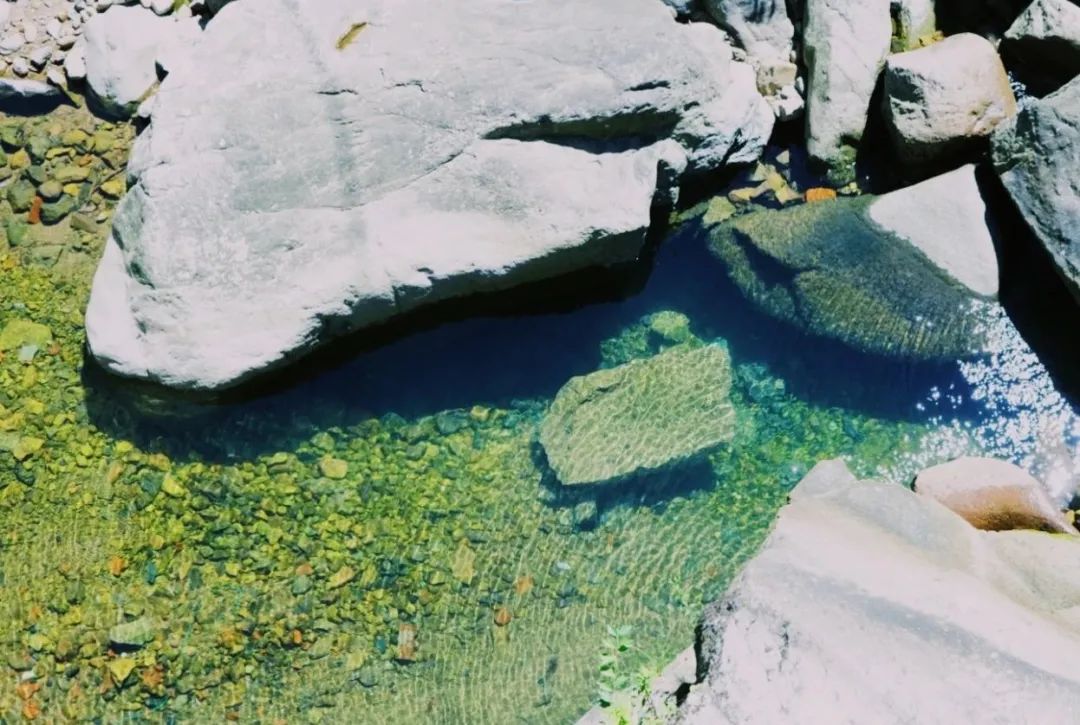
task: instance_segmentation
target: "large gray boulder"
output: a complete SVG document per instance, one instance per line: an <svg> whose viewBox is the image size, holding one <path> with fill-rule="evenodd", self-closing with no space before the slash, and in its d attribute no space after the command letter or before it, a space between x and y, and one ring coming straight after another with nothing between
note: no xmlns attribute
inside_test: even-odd
<svg viewBox="0 0 1080 725"><path fill-rule="evenodd" d="M765 61L781 61L788 62L792 60L794 27L788 16L786 0L704 0L705 9L717 22L731 33L735 41L753 57Z"/></svg>
<svg viewBox="0 0 1080 725"><path fill-rule="evenodd" d="M974 167L970 166L876 198L871 196L805 204L780 210L766 210L739 216L711 230L711 248L741 291L768 313L818 334L871 353L923 359L947 359L979 353L985 345L977 310L982 300L994 298L998 291L998 268L993 238L986 224L986 207L975 178Z"/></svg>
<svg viewBox="0 0 1080 725"><path fill-rule="evenodd" d="M1080 7L1069 0L1034 0L1005 33L1002 49L1012 68L1031 91L1041 94L1053 91L1080 74Z"/></svg>
<svg viewBox="0 0 1080 725"><path fill-rule="evenodd" d="M620 366L573 378L557 393L541 425L539 439L552 469L563 485L616 483L640 474L655 473L696 459L732 439L735 431L735 413L729 397L732 377L730 356L724 347L679 345L652 357L633 361Z"/></svg>
<svg viewBox="0 0 1080 725"><path fill-rule="evenodd" d="M87 22L83 37L83 50L88 98L95 110L106 118L125 119L131 116L142 100L148 95L158 80L155 61L159 46L168 39L175 25L172 19L160 17L144 7L114 5L105 12L94 16Z"/></svg>
<svg viewBox="0 0 1080 725"><path fill-rule="evenodd" d="M828 167L834 182L842 183L853 179L856 152L865 130L872 97L880 73L890 49L892 26L890 15L890 0L807 0L803 34L803 51L808 77L806 108L807 146L811 156Z"/></svg>
<svg viewBox="0 0 1080 725"><path fill-rule="evenodd" d="M699 679L680 709L678 721L692 724L855 723L970 723L1071 722L1080 708L1080 675L1075 665L1075 651L1080 645L1080 540L1030 531L983 532L931 499L894 484L857 481L839 460L818 464L792 492L791 503L780 512L774 531L722 598L707 608L700 623L697 646Z"/></svg>
<svg viewBox="0 0 1080 725"><path fill-rule="evenodd" d="M992 157L998 174L1023 217L1049 255L1076 298L1080 300L1080 173L1080 78L1076 78L1054 93L1025 107L1015 118L997 128L992 137Z"/></svg>
<svg viewBox="0 0 1080 725"><path fill-rule="evenodd" d="M886 118L897 155L904 162L916 165L940 162L968 150L991 133L996 126L1017 112L1017 104L1004 67L993 44L978 35L963 33L922 48L892 55L887 59L884 85Z"/></svg>
<svg viewBox="0 0 1080 725"><path fill-rule="evenodd" d="M706 171L757 158L771 130L772 114L755 89L753 69L734 62L720 30L706 24L681 25L658 0L554 0L540 4L489 0L423 4L384 0L359 6L329 0L265 0L231 4L208 24L186 61L171 69L154 100L153 121L132 149L128 185L94 284L86 319L90 349L107 370L184 389L219 390L295 358L324 341L441 300L635 258L644 241L654 200L669 193L680 172Z"/></svg>

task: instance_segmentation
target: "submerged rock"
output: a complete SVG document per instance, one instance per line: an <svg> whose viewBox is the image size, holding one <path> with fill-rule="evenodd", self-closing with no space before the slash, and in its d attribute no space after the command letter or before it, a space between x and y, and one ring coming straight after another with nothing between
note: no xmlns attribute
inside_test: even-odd
<svg viewBox="0 0 1080 725"><path fill-rule="evenodd" d="M172 69L155 97L153 122L134 144L128 186L96 277L87 316L88 343L96 359L111 372L187 389L220 389L280 365L333 338L440 300L507 287L581 268L633 260L644 242L654 200L669 198L680 171L705 171L758 157L774 120L748 65L734 62L720 30L703 23L680 25L658 0L522 3L486 0L430 5L386 1L362 4L268 0L231 5L209 23L187 59Z"/></svg>
<svg viewBox="0 0 1080 725"><path fill-rule="evenodd" d="M889 0L807 0L803 36L803 50L808 76L806 107L807 148L811 156L828 167L837 185L853 180L855 155L865 129L873 93L890 47L892 32Z"/></svg>
<svg viewBox="0 0 1080 725"><path fill-rule="evenodd" d="M608 483L686 463L732 439L735 429L735 412L729 398L731 382L731 361L726 349L712 344L698 347L680 345L655 356L571 379L557 394L540 427L540 441L552 469L563 485Z"/></svg>
<svg viewBox="0 0 1080 725"><path fill-rule="evenodd" d="M797 485L766 543L721 599L705 609L698 631L698 680L680 709L680 723L775 723L789 721L793 712L801 723L866 722L1071 722L1080 706L1080 681L1073 654L1080 640L1080 540L1028 531L982 532L936 502L898 485L857 481L839 460L820 463Z"/></svg>
<svg viewBox="0 0 1080 725"><path fill-rule="evenodd" d="M711 251L725 263L730 277L744 294L772 315L871 353L926 359L950 359L979 352L984 346L978 315L971 312L979 299L995 297L998 289L998 272L993 240L985 220L986 210L975 181L974 168L970 166L884 196L840 199L747 214L711 229Z"/></svg>
<svg viewBox="0 0 1080 725"><path fill-rule="evenodd" d="M923 164L940 161L972 148L973 143L988 136L996 126L1017 112L1017 104L1004 67L993 45L978 35L963 33L919 49L893 55L887 59L885 74L885 111L894 146L900 159L910 164Z"/></svg>
<svg viewBox="0 0 1080 725"><path fill-rule="evenodd" d="M1054 505L1044 487L1026 471L1008 462L987 458L964 457L920 471L915 480L914 490L935 499L979 529L991 531L1018 529L1031 529L1076 534L1077 531Z"/></svg>
<svg viewBox="0 0 1080 725"><path fill-rule="evenodd" d="M1005 33L1002 49L1013 70L1031 91L1041 95L1057 89L1080 73L1080 7L1068 0L1034 0Z"/></svg>
<svg viewBox="0 0 1080 725"><path fill-rule="evenodd" d="M1080 301L1080 246L1077 242L1077 232L1080 228L1080 78L1076 78L1054 93L1026 107L1013 119L999 127L992 136L992 158L997 172L1024 219L1048 253L1075 297Z"/></svg>

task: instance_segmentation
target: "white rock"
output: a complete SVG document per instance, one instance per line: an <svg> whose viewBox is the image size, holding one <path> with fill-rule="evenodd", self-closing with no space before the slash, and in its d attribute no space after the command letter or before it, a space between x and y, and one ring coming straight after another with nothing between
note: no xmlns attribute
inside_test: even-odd
<svg viewBox="0 0 1080 725"><path fill-rule="evenodd" d="M747 51L756 66L764 63L789 62L793 49L794 27L788 16L786 2L762 2L758 0L704 0L705 9L720 25L730 32L737 44Z"/></svg>
<svg viewBox="0 0 1080 725"><path fill-rule="evenodd" d="M31 65L35 70L39 70L45 67L48 63L52 55L50 47L44 45L36 48L29 54L28 59Z"/></svg>
<svg viewBox="0 0 1080 725"><path fill-rule="evenodd" d="M892 0L892 10L896 24L896 30L902 46L900 50L909 50L919 47L919 40L932 35L936 29L936 17L934 0Z"/></svg>
<svg viewBox="0 0 1080 725"><path fill-rule="evenodd" d="M173 0L150 0L149 5L150 9L155 13L160 16L168 15L172 11Z"/></svg>
<svg viewBox="0 0 1080 725"><path fill-rule="evenodd" d="M330 0L234 2L210 22L186 60L172 67L155 98L152 122L136 141L129 166L130 190L119 206L86 314L93 356L112 372L188 389L224 388L291 360L333 337L448 298L504 288L588 266L631 260L641 250L655 198L671 193L667 181L682 169L704 171L757 157L769 135L773 116L756 90L752 68L732 62L721 32L708 24L679 25L658 0L546 0L543 4L477 0L425 5L383 0L357 5ZM623 143L644 134L665 140L647 145ZM567 136L592 140L580 148L560 142Z"/></svg>
<svg viewBox="0 0 1080 725"><path fill-rule="evenodd" d="M9 31L0 39L0 54L5 55L11 55L19 51L25 43L22 33L17 31L13 32Z"/></svg>
<svg viewBox="0 0 1080 725"><path fill-rule="evenodd" d="M33 21L27 21L23 26L23 36L26 43L36 43L40 36L39 31Z"/></svg>
<svg viewBox="0 0 1080 725"><path fill-rule="evenodd" d="M12 61L12 71L16 76L23 77L27 75L30 70L30 66L26 58L19 56Z"/></svg>
<svg viewBox="0 0 1080 725"><path fill-rule="evenodd" d="M830 168L834 181L840 183L853 180L855 152L865 130L872 95L889 49L892 30L889 0L807 0L803 44L808 80L806 103L808 151L812 157Z"/></svg>
<svg viewBox="0 0 1080 725"><path fill-rule="evenodd" d="M978 35L964 32L923 48L890 56L886 65L885 80L886 117L897 154L903 161L914 164L937 162L970 148L972 143L989 135L997 125L1017 113L1017 105L1006 72L993 45Z"/></svg>
<svg viewBox="0 0 1080 725"><path fill-rule="evenodd" d="M69 82L76 82L85 80L86 76L86 68L84 56L84 42L80 39L75 44L68 53L64 62L64 72Z"/></svg>
<svg viewBox="0 0 1080 725"><path fill-rule="evenodd" d="M54 40L58 40L63 34L63 27L60 21L55 18L51 18L46 25L46 33Z"/></svg>
<svg viewBox="0 0 1080 725"><path fill-rule="evenodd" d="M123 7L119 6L91 19L84 34L86 75L88 98L102 114L114 118L127 118L133 113L145 95L158 80L155 61L159 47L168 40L174 26L171 20L159 17L140 7Z"/></svg>
<svg viewBox="0 0 1080 725"><path fill-rule="evenodd" d="M1080 645L1080 540L1030 531L981 532L937 502L894 484L856 481L839 460L820 463L796 487L768 539L721 599L707 608L699 627L697 671L704 675L685 700L676 721L696 725L731 723L746 725L865 723L1071 723L1080 709L1080 679L1074 653Z"/></svg>
<svg viewBox="0 0 1080 725"><path fill-rule="evenodd" d="M952 278L980 296L996 298L999 288L999 271L993 238L986 223L987 210L976 180L975 165L970 165L882 196L873 201L868 208L869 217L881 227L896 234L918 248L936 265Z"/></svg>

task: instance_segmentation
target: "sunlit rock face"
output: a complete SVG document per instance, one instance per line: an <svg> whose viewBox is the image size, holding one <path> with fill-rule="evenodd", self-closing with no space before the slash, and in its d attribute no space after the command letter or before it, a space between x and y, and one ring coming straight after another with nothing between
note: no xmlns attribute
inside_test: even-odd
<svg viewBox="0 0 1080 725"><path fill-rule="evenodd" d="M211 21L187 58L176 60L154 101L153 122L133 148L128 193L117 211L112 235L97 274L87 316L89 348L106 370L179 388L209 390L226 387L295 358L329 339L433 302L589 267L633 260L643 244L654 202L670 200L679 175L756 159L771 130L772 114L756 90L752 68L734 61L719 29L705 24L680 25L658 0L522 3L509 0L471 0L449 4L270 0L231 4Z"/></svg>
<svg viewBox="0 0 1080 725"><path fill-rule="evenodd" d="M697 646L699 681L680 708L680 723L776 723L797 712L802 723L832 723L839 712L849 722L972 722L986 720L986 693L994 693L994 717L1003 722L1070 720L1080 705L1080 682L1070 654L1080 642L1080 540L1032 531L981 532L934 500L895 484L858 481L839 460L820 463L796 486L769 539L723 597L708 608L702 618Z"/></svg>

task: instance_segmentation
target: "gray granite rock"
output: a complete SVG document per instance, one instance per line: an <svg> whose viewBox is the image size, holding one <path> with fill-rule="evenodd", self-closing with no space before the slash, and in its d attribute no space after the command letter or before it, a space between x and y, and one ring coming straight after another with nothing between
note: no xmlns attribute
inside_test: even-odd
<svg viewBox="0 0 1080 725"><path fill-rule="evenodd" d="M807 0L803 36L803 52L808 78L806 109L807 144L810 155L828 168L833 181L838 184L853 180L855 156L866 126L873 93L890 47L892 28L889 0Z"/></svg>
<svg viewBox="0 0 1080 725"><path fill-rule="evenodd" d="M1080 680L1072 654L1080 644L1080 540L1031 531L983 532L931 499L894 484L857 481L840 460L819 463L793 491L769 538L722 598L706 609L697 632L698 678L676 717L678 723L758 725L796 721L810 725L844 723L967 723L1070 722L1080 707Z"/></svg>
<svg viewBox="0 0 1080 725"><path fill-rule="evenodd" d="M174 25L170 19L159 17L147 9L137 6L116 6L90 20L83 35L85 42L84 53L88 100L98 113L110 118L127 119L158 80L155 61L158 48L170 35Z"/></svg>
<svg viewBox="0 0 1080 725"><path fill-rule="evenodd" d="M1054 93L1025 107L1016 117L998 127L992 137L992 158L998 174L1023 217L1049 255L1076 298L1080 301L1080 246L1077 235L1080 228L1080 78L1076 78Z"/></svg>
<svg viewBox="0 0 1080 725"><path fill-rule="evenodd" d="M1080 7L1068 0L1034 0L1005 33L1002 49L1013 70L1030 89L1040 95L1056 90L1080 73Z"/></svg>
<svg viewBox="0 0 1080 725"><path fill-rule="evenodd" d="M218 390L290 361L329 339L441 300L635 258L644 241L654 201L669 199L681 173L712 170L758 157L772 127L772 114L755 89L753 69L734 61L720 31L704 23L680 25L658 0L552 0L543 4L479 0L429 6L385 0L358 6L326 0L234 2L209 23L186 60L173 67L155 97L152 123L136 142L129 167L129 183L96 277L86 318L90 349L107 370L180 388Z"/></svg>
<svg viewBox="0 0 1080 725"><path fill-rule="evenodd" d="M1017 113L1017 104L1004 67L993 45L977 34L963 33L919 49L892 55L888 58L885 71L885 115L898 157L907 164L918 165L939 163L971 149L991 133L996 126Z"/></svg>

